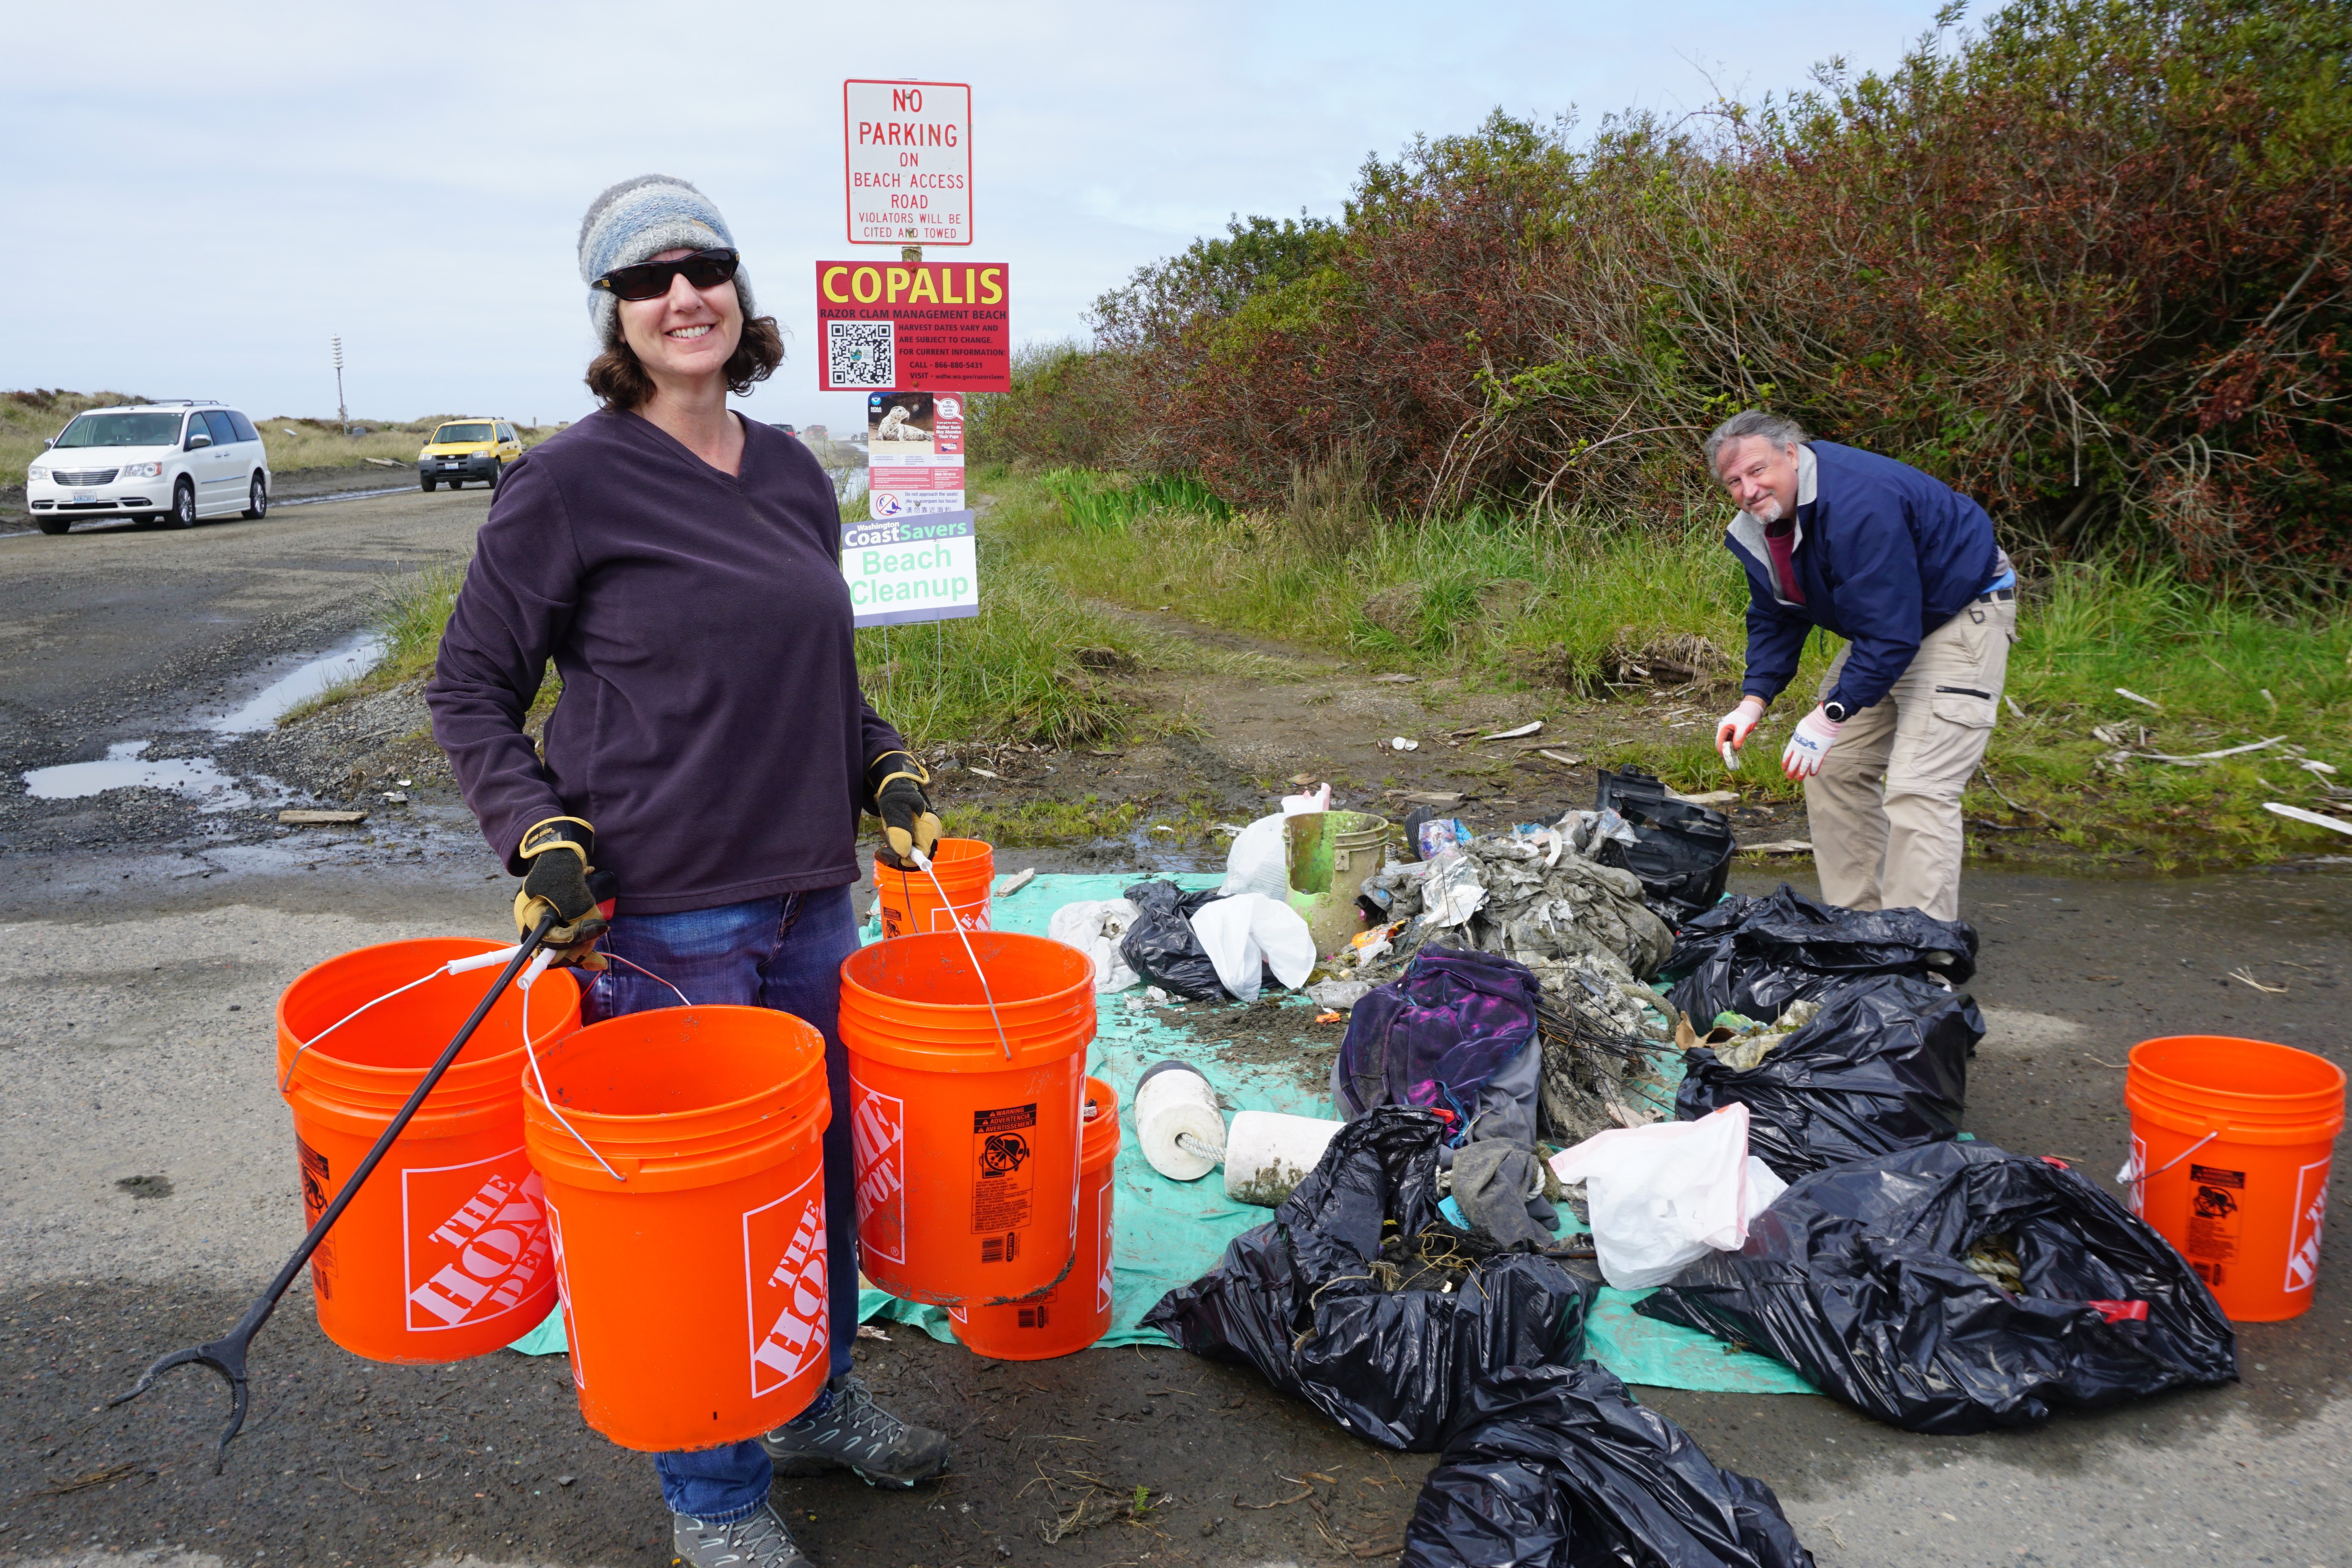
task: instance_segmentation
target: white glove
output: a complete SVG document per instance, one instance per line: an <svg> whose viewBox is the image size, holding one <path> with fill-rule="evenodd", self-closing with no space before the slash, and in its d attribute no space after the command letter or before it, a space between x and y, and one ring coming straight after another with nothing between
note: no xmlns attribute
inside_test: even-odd
<svg viewBox="0 0 2352 1568"><path fill-rule="evenodd" d="M1716 744L1727 770L1737 770L1738 763L1738 752L1765 713L1766 704L1762 700L1751 694L1744 697L1738 707L1719 720L1716 733Z"/></svg>
<svg viewBox="0 0 2352 1568"><path fill-rule="evenodd" d="M1786 776L1792 780L1801 780L1819 773L1824 759L1842 730L1843 724L1827 718L1822 708L1817 707L1799 721L1783 753L1783 764Z"/></svg>

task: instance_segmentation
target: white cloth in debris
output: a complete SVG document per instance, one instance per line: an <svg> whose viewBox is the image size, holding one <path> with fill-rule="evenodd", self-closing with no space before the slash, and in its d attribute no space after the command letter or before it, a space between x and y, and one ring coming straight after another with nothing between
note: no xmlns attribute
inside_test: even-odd
<svg viewBox="0 0 2352 1568"><path fill-rule="evenodd" d="M1048 919L1047 937L1084 951L1094 963L1094 989L1100 994L1115 993L1137 984L1140 976L1125 963L1119 952L1119 943L1139 912L1132 902L1119 899L1108 900L1082 900L1062 905Z"/></svg>
<svg viewBox="0 0 2352 1568"><path fill-rule="evenodd" d="M1191 917L1191 923L1226 991L1243 1003L1255 1001L1265 968L1270 968L1280 985L1296 990L1313 970L1317 956L1312 935L1304 918L1286 903L1257 893L1247 893L1209 902Z"/></svg>

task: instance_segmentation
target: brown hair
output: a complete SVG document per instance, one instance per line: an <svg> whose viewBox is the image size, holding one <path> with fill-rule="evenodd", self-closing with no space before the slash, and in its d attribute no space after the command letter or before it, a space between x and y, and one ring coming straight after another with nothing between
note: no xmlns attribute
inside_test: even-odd
<svg viewBox="0 0 2352 1568"><path fill-rule="evenodd" d="M654 382L623 336L617 336L589 365L584 377L587 386L608 409L632 411L649 398L656 389ZM730 391L739 396L747 394L754 384L770 376L784 361L784 349L780 328L772 316L745 318L737 347L722 369Z"/></svg>

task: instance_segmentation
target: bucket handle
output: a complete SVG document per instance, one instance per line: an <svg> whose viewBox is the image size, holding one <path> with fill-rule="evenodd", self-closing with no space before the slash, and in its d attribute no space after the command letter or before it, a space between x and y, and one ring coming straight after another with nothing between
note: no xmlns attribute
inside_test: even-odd
<svg viewBox="0 0 2352 1568"><path fill-rule="evenodd" d="M2220 1136L2220 1129L2209 1132L2165 1164L2152 1171L2138 1170L2137 1152L2119 1169L2116 1178L2117 1182L2129 1187L2132 1211L2137 1215L2144 1206L2144 1184L2147 1179L2172 1169L2205 1145Z"/></svg>
<svg viewBox="0 0 2352 1568"><path fill-rule="evenodd" d="M367 1002L299 1045L290 1058L278 1090L282 1094L288 1090L300 1057L332 1033L375 1006L436 978L460 973L471 969L504 963L513 959L520 948L510 947L467 959L452 961Z"/></svg>
<svg viewBox="0 0 2352 1568"><path fill-rule="evenodd" d="M627 1180L559 1111L547 1089L533 1047L529 1017L530 990L554 957L551 952L543 950L517 980L516 984L521 994L522 1037L527 1058L542 1102L558 1123L579 1142L614 1180L624 1183Z"/></svg>
<svg viewBox="0 0 2352 1568"><path fill-rule="evenodd" d="M1013 1058L1013 1054L983 970L961 920L951 921L977 976L998 1035L1004 1058L1009 1063ZM952 911L956 907L948 898L932 865L931 858L919 847L909 846L911 857L931 879L942 903Z"/></svg>

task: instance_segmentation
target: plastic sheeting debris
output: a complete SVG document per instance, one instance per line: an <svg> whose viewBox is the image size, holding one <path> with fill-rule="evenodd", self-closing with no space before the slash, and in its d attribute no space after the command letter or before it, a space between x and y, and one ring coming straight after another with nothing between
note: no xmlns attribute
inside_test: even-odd
<svg viewBox="0 0 2352 1568"><path fill-rule="evenodd" d="M2218 1384L2236 1378L2235 1334L2208 1289L2171 1246L2084 1175L2054 1160L2021 1157L1982 1143L1953 1141L1831 1167L1798 1181L1754 1225L1740 1252L1707 1254L1635 1308L1642 1316L1706 1330L1727 1341L1764 1351L1864 1413L1912 1432L1961 1434L2042 1420L2055 1405L2091 1409L2177 1386ZM2002 1289L1967 1261L1995 1237L2016 1261L2022 1294Z"/></svg>
<svg viewBox="0 0 2352 1568"><path fill-rule="evenodd" d="M1814 1560L1799 1541L1769 1485L1717 1467L1675 1423L1634 1403L1619 1378L1592 1362L1574 1365L1513 1367L1498 1373L1472 1391L1424 1487L1407 1531L1402 1568L1594 1568L1619 1563L1648 1568L1811 1568Z"/></svg>

